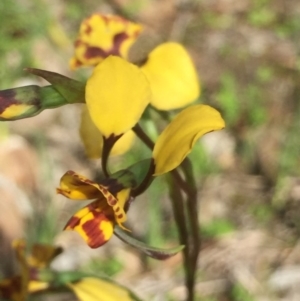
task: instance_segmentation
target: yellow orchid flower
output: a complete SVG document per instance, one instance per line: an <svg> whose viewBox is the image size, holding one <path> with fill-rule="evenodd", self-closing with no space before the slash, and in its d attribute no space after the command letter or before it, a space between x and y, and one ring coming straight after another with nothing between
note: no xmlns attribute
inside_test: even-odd
<svg viewBox="0 0 300 301"><path fill-rule="evenodd" d="M25 301L28 293L29 273L29 267L25 255L25 244L23 240L17 240L13 242L13 248L15 252L18 261L20 265L20 269L21 273L20 275L16 275L10 278L4 279L0 281L0 298L8 299L14 301Z"/></svg>
<svg viewBox="0 0 300 301"><path fill-rule="evenodd" d="M58 247L54 247L50 245L38 244L33 245L28 255L25 254L26 242L23 240L17 240L13 244L21 270L21 274L7 279L0 280L0 300L15 301L26 301L30 296L47 292L52 292L71 291L77 296L79 300L86 301L117 301L121 300L136 301L140 300L131 291L107 279L98 278L94 275L89 275L85 273L73 271L62 272L64 271L57 272L50 269L49 266L54 257L61 253L62 249Z"/></svg>
<svg viewBox="0 0 300 301"><path fill-rule="evenodd" d="M53 258L59 254L62 250L61 248L48 245L35 244L32 248L31 254L28 257L25 252L26 246L26 242L22 239L14 241L13 246L16 253L16 256L21 268L21 273L11 278L0 280L0 299L3 298L7 300L18 301L25 301L28 294L47 289L49 287L49 283L32 279L31 280L31 276L39 269L43 268L48 267Z"/></svg>
<svg viewBox="0 0 300 301"><path fill-rule="evenodd" d="M160 110L168 110L181 108L195 101L200 95L200 86L197 73L193 63L188 53L183 46L178 43L172 42L168 42L160 45L150 52L146 61L141 67L142 70L145 74L150 84L152 91L151 105Z"/></svg>
<svg viewBox="0 0 300 301"><path fill-rule="evenodd" d="M88 110L83 109L80 132L88 157L93 158L101 158L102 142L102 136L94 130L91 119L98 129L106 138L112 134L116 136L120 132L124 133L140 118L141 112L145 109L144 100L146 99L156 108L160 110L168 110L180 108L189 104L197 99L200 94L200 86L196 70L188 53L182 45L174 42L163 43L151 51L144 63L140 68L147 79L147 85L137 69L133 72L133 68L121 68L121 61L114 66L119 69L119 77L114 77L112 63L101 66L100 62L105 62L105 58L112 54L127 59L129 49L133 44L141 31L141 26L119 17L110 15L95 14L82 22L78 38L75 44L75 56L71 61L71 68L82 66L94 66L98 64L87 84L86 99ZM130 148L133 140L131 134L131 138L123 139L123 143L119 142L118 151L113 153L122 154ZM148 99L145 85L151 86L152 97ZM128 110L128 100L130 100L130 110ZM107 128L110 131L102 131Z"/></svg>
<svg viewBox="0 0 300 301"><path fill-rule="evenodd" d="M71 70L81 66L94 66L110 55L120 56L124 58L128 58L128 51L139 35L142 30L142 26L127 20L121 17L112 15L93 14L88 18L83 21L80 27L79 34L75 43L75 54L70 63Z"/></svg>
<svg viewBox="0 0 300 301"><path fill-rule="evenodd" d="M118 224L121 228L126 229L123 225L127 218L124 207L125 207L130 198L130 187L134 186L134 181L130 179L128 184L122 184L118 179L118 177L105 179L99 183L94 182L72 171L68 171L61 179L59 188L57 188L57 192L73 200L79 200L96 199L95 201L84 207L72 216L65 227L65 230L74 230L84 239L91 248L96 248L106 243L111 237L113 233L115 224ZM126 171L119 172L124 178Z"/></svg>
<svg viewBox="0 0 300 301"><path fill-rule="evenodd" d="M126 221L126 205L130 199L132 191L139 191L137 183L129 168L128 170L118 172L120 176L113 175L105 179L99 183L94 182L72 171L68 171L61 179L57 192L71 199L77 200L96 199L95 201L81 209L70 219L65 228L67 230L76 230L91 248L96 248L104 244L110 239L113 234L115 225L117 224L124 229L123 223ZM206 133L216 130L222 129L225 125L224 121L218 111L211 107L206 105L196 105L188 108L179 113L158 138L153 150L152 157L152 165L147 163L149 161L140 162L140 166L145 163L149 170L148 175L143 177L151 182L151 178L170 171L180 165L191 150L197 140ZM126 185L122 184L121 179L125 174L130 179ZM146 182L140 185L148 186Z"/></svg>

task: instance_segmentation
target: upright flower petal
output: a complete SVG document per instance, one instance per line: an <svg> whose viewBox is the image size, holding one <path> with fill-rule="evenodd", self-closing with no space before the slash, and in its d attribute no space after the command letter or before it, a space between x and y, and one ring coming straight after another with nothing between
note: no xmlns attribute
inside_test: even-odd
<svg viewBox="0 0 300 301"><path fill-rule="evenodd" d="M80 130L80 135L84 145L87 156L92 159L96 159L101 157L103 146L103 137L98 129L91 120L88 110L86 105L82 109L81 121ZM128 151L132 145L134 141L135 135L133 131L128 131L120 138L118 140L114 145L110 153L110 156L120 155Z"/></svg>
<svg viewBox="0 0 300 301"><path fill-rule="evenodd" d="M92 76L88 79L86 87L86 101L91 118L103 136L107 138L112 135L117 136L124 133L129 130L137 123L146 107L150 101L151 93L149 84L144 74L139 68L119 57L110 56L106 59L94 69Z"/></svg>
<svg viewBox="0 0 300 301"><path fill-rule="evenodd" d="M146 62L141 68L146 75L151 87L153 96L152 97L151 104L159 110L167 110L180 108L189 104L197 99L200 94L200 86L196 70L189 55L183 46L177 43L170 42L162 44L157 47L150 53Z"/></svg>
<svg viewBox="0 0 300 301"><path fill-rule="evenodd" d="M177 167L189 153L197 140L206 133L224 128L225 123L218 111L211 107L206 105L195 105L197 106L192 106L180 112L161 134L156 142L153 152L153 156L155 164L155 170L154 175L156 176L167 172Z"/></svg>
<svg viewBox="0 0 300 301"><path fill-rule="evenodd" d="M75 54L70 63L70 67L74 69L81 66L92 66L97 64L110 55L120 56L127 59L129 49L136 40L142 29L140 25L129 21L119 16L96 14L94 14L81 23L79 34L75 43Z"/></svg>
<svg viewBox="0 0 300 301"><path fill-rule="evenodd" d="M107 242L111 237L113 233L114 225L114 217L113 210L105 203L101 201L97 200L78 211L74 216L72 216L65 227L65 230L73 230L80 234L80 235L86 242L91 248L97 248L101 246Z"/></svg>

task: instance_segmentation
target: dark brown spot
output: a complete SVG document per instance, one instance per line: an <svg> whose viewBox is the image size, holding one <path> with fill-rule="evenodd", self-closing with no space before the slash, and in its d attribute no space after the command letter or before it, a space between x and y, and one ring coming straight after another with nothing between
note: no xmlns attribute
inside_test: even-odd
<svg viewBox="0 0 300 301"><path fill-rule="evenodd" d="M107 51L101 48L92 46L91 47L87 47L86 51L84 55L86 59L96 58L98 57L105 58L110 55L120 56L120 47L123 42L128 38L128 35L125 33L120 33L115 35L113 41L113 45L111 49L107 50Z"/></svg>
<svg viewBox="0 0 300 301"><path fill-rule="evenodd" d="M113 197L110 195L109 197L108 195L107 201L110 206L115 206L117 204L117 200Z"/></svg>
<svg viewBox="0 0 300 301"><path fill-rule="evenodd" d="M73 229L80 224L80 218L76 217L77 216L72 216L64 228L64 229L68 229L67 228Z"/></svg>
<svg viewBox="0 0 300 301"><path fill-rule="evenodd" d="M123 214L121 214L117 215L118 220L119 219L122 219L123 218Z"/></svg>
<svg viewBox="0 0 300 301"><path fill-rule="evenodd" d="M86 25L85 34L89 35L92 31L92 27L87 23Z"/></svg>
<svg viewBox="0 0 300 301"><path fill-rule="evenodd" d="M89 237L88 244L91 248L97 248L101 246L107 242L105 239L104 232L99 229L99 225L100 225L102 221L107 221L108 219L103 212L94 212L94 219L88 221L82 225L82 228L88 237Z"/></svg>
<svg viewBox="0 0 300 301"><path fill-rule="evenodd" d="M86 43L85 43L79 39L77 39L74 43L75 48L81 46L85 45L86 46L87 46Z"/></svg>
<svg viewBox="0 0 300 301"><path fill-rule="evenodd" d="M109 54L105 51L102 49L98 47L88 47L86 50L85 55L84 55L86 59L90 59L100 57L104 58L108 56Z"/></svg>

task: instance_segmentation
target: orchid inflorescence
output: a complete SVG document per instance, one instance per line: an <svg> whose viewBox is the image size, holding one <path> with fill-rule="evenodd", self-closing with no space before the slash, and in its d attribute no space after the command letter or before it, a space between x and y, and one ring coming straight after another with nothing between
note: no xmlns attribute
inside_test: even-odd
<svg viewBox="0 0 300 301"><path fill-rule="evenodd" d="M114 234L124 241L138 248L148 255L158 259L165 259L184 249L185 265L189 264L193 253L195 262L198 249L189 245L189 239L183 236L185 226L176 213L179 200L173 199L175 219L179 229L181 246L167 250L150 247L136 240L128 234L128 230L125 224L129 208L133 205L137 197L145 191L156 177L171 172L175 181L188 182L188 176L184 179L176 170L186 158L199 138L207 133L224 128L224 121L218 111L208 105L198 104L190 105L200 97L200 87L196 70L186 49L178 43L168 42L159 45L151 51L143 61L136 64L129 61L129 52L142 30L142 26L117 16L94 14L81 23L80 31L75 43L75 52L69 66L73 69L81 67L92 67L93 71L85 84L53 72L29 68L28 71L49 81L51 85L45 87L29 86L0 91L0 120L6 121L32 117L45 109L55 108L68 104L83 103L80 126L80 133L88 158L101 158L103 178L97 182L73 171L67 171L61 178L57 192L72 200L93 200L90 204L86 205L71 217L65 226L65 230L75 230L91 248L97 248L105 244ZM131 149L133 140L136 136L152 150L152 156L116 172L110 172L109 157L116 154L120 155ZM183 109L171 121L154 142L149 137L142 128L139 122L143 117L144 112L152 109L162 112L178 109ZM71 281L69 287L74 287Z"/></svg>

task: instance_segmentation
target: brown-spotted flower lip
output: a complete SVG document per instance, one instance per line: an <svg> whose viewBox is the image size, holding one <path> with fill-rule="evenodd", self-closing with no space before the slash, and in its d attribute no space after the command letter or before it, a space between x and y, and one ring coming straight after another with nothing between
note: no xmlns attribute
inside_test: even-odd
<svg viewBox="0 0 300 301"><path fill-rule="evenodd" d="M74 57L71 59L70 64L71 69L75 69L82 66L94 66L110 55L121 56L119 57L128 58L128 52L130 48L136 40L142 30L142 26L138 24L125 19L119 16L113 15L105 15L97 13L84 20L81 24L78 36L75 42L75 50Z"/></svg>
<svg viewBox="0 0 300 301"><path fill-rule="evenodd" d="M101 181L101 183L97 183L73 171L69 171L65 173L61 179L59 188L57 188L57 192L73 200L78 200L97 199L81 209L72 216L65 226L65 230L75 230L85 240L90 247L96 248L106 243L111 237L113 233L115 224L117 224L122 228L127 230L123 225L127 218L124 208L127 202L130 198L130 188L125 188L116 178L108 178Z"/></svg>

